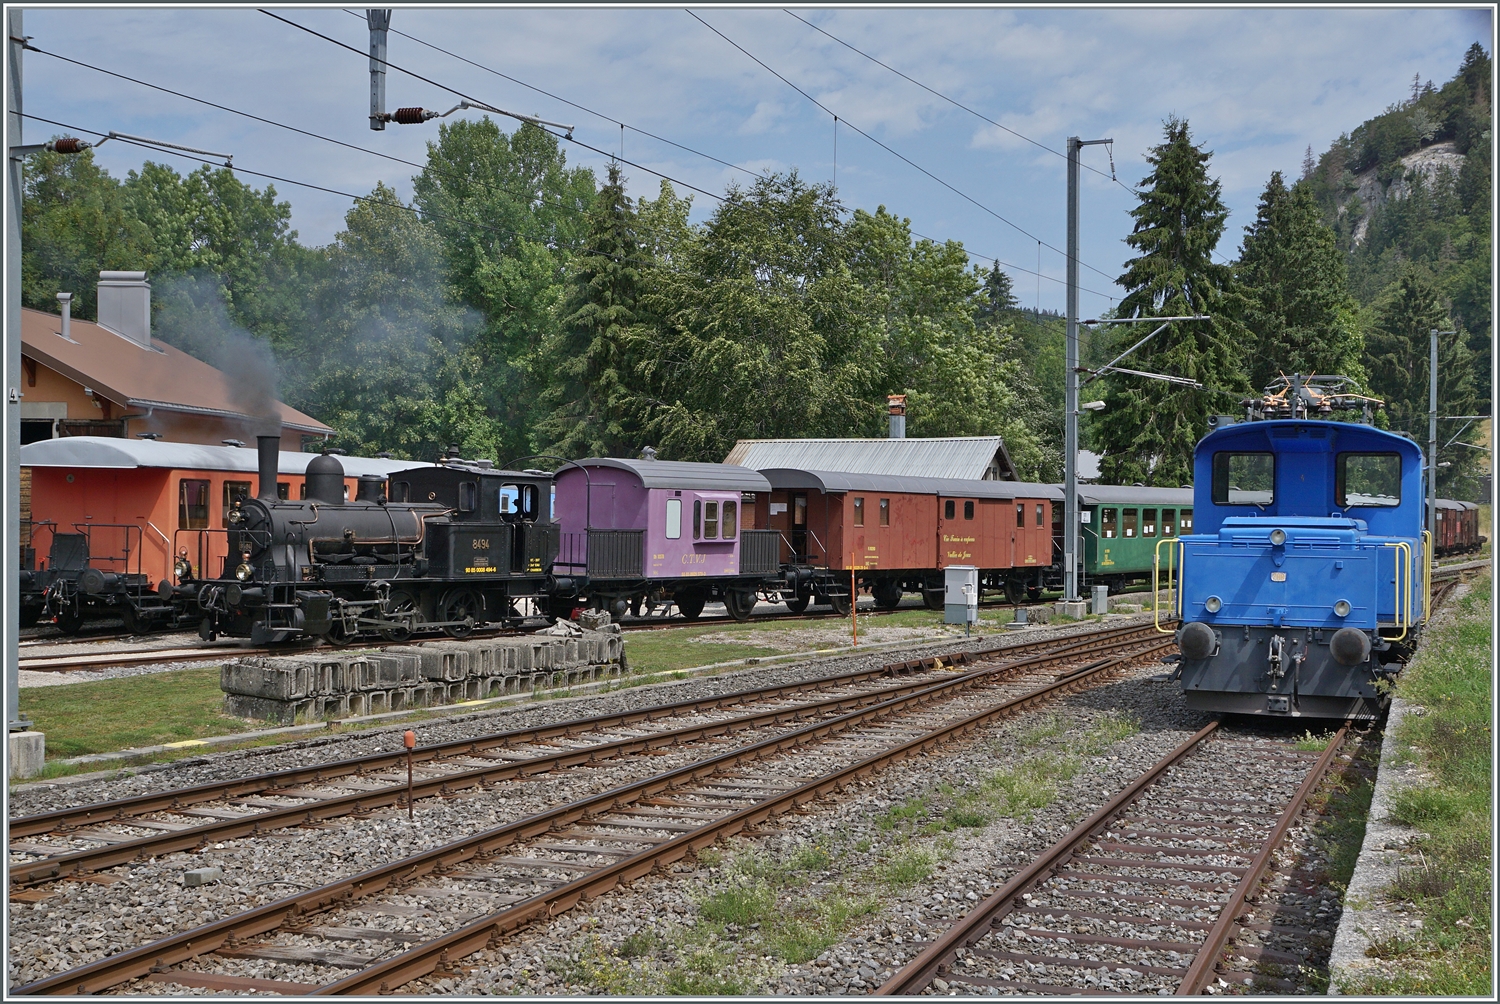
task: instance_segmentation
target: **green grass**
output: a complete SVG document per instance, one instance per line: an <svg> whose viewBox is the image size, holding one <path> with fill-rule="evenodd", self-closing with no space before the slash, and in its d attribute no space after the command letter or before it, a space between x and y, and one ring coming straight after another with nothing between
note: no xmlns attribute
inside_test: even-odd
<svg viewBox="0 0 1500 1004"><path fill-rule="evenodd" d="M202 668L85 683L25 689L20 692L20 708L46 736L48 758L65 758L245 731L246 721L222 713L224 695L219 687L220 673L217 668Z"/></svg>
<svg viewBox="0 0 1500 1004"><path fill-rule="evenodd" d="M936 864L936 859L931 851L912 845L907 845L900 848L876 868L876 875L881 882L894 891L908 888L926 879L931 873Z"/></svg>
<svg viewBox="0 0 1500 1004"><path fill-rule="evenodd" d="M1398 791L1393 800L1393 817L1428 834L1416 849L1417 863L1402 870L1390 893L1411 903L1425 920L1417 937L1377 943L1370 951L1375 957L1400 962L1392 976L1368 976L1344 990L1348 993L1408 995L1483 995L1490 989L1492 931L1490 925L1493 879L1491 868L1491 748L1492 722L1491 634L1492 580L1486 575L1458 603L1455 618L1426 635L1420 653L1399 681L1399 692L1404 699L1425 709L1425 714L1407 716L1397 734L1431 780Z"/></svg>

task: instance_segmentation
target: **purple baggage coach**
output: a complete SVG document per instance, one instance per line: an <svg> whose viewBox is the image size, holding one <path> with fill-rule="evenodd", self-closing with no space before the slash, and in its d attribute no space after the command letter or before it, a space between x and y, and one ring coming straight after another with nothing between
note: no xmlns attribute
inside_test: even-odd
<svg viewBox="0 0 1500 1004"><path fill-rule="evenodd" d="M753 528L756 493L770 493L771 485L760 473L735 465L593 458L567 465L557 473L557 518L561 540L553 574L558 577L587 578L591 596L613 599L633 597L665 587L664 595L673 595L683 613L707 599L721 598L749 608L759 587L779 572L778 533Z"/></svg>

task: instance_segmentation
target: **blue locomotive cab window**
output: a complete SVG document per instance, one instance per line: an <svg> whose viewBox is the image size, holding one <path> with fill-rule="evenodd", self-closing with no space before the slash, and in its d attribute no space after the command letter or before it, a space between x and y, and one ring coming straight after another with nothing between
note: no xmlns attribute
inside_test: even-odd
<svg viewBox="0 0 1500 1004"><path fill-rule="evenodd" d="M1218 505L1254 505L1263 507L1274 503L1274 485L1275 463L1274 454L1267 452L1242 453L1220 452L1213 456L1212 493L1213 502Z"/></svg>
<svg viewBox="0 0 1500 1004"><path fill-rule="evenodd" d="M1340 453L1337 458L1336 479L1336 502L1341 507L1395 507L1401 502L1401 461L1397 453Z"/></svg>

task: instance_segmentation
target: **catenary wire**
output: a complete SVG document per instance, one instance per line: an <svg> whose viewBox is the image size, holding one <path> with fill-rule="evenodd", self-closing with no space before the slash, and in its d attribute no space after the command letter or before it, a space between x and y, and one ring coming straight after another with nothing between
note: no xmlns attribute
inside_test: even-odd
<svg viewBox="0 0 1500 1004"><path fill-rule="evenodd" d="M636 168L699 193L720 202L726 201L725 197L674 177L663 173L657 170L636 162L628 160L613 153L601 149L576 138L576 137L554 133L549 130L543 130L547 131L556 138L560 139L578 146L604 157L616 160L620 162ZM261 8L262 13L282 22L351 52L364 58L372 58L365 52L357 48L316 30L283 17L269 10ZM479 98L441 83L426 76L393 63L388 60L380 60L380 62L388 68L393 69L406 75L464 99L477 102L484 104ZM965 195L963 197L974 203L982 209L1033 239L1039 239L1024 230L1008 220L969 197ZM855 127L844 120L846 125L865 136L873 142L881 146L889 151L896 156L910 164L911 162L886 146ZM1094 267L1080 261L1080 263L1101 275L1107 279L1112 279L1108 274L1101 271ZM943 184L947 187L952 188L951 186L932 175L913 163L912 166ZM1108 298L1108 294L1089 289L1088 292ZM1042 242L1047 247L1059 253L1065 253L1060 251L1052 245ZM1008 265L1008 267L1016 268L1017 271L1027 272L1029 271L1018 266ZM1058 282L1064 281L1048 276L1043 276L1051 281ZM971 257L980 257L982 261L985 256L976 256L971 254ZM951 189L961 195L964 195L956 189ZM998 261L998 258L992 258L988 260ZM816 100L809 97L816 104ZM806 94L798 89L800 93ZM736 43L730 42L733 46ZM752 55L750 58L755 59ZM707 26L706 22L703 23Z"/></svg>
<svg viewBox="0 0 1500 1004"><path fill-rule="evenodd" d="M1031 239L1041 241L1038 237L910 159L853 124L845 116L840 116L793 82L703 19L691 9L685 11L716 35L783 82L824 112L841 120L846 126L924 175L1003 223ZM1079 264L1112 281L1113 277L1078 258ZM1066 252L1042 240L1043 245L1066 258Z"/></svg>

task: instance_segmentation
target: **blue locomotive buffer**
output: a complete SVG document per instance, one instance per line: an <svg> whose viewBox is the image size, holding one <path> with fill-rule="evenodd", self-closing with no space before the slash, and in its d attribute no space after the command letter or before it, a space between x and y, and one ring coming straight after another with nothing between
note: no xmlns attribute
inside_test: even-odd
<svg viewBox="0 0 1500 1004"><path fill-rule="evenodd" d="M1181 539L1178 643L1181 650L1180 682L1188 706L1212 711L1277 716L1373 719L1387 702L1388 684L1410 657L1426 614L1428 555L1423 527L1423 457L1415 444L1400 436L1352 423L1302 420L1257 422L1225 427L1202 439L1195 452L1196 534Z"/></svg>

